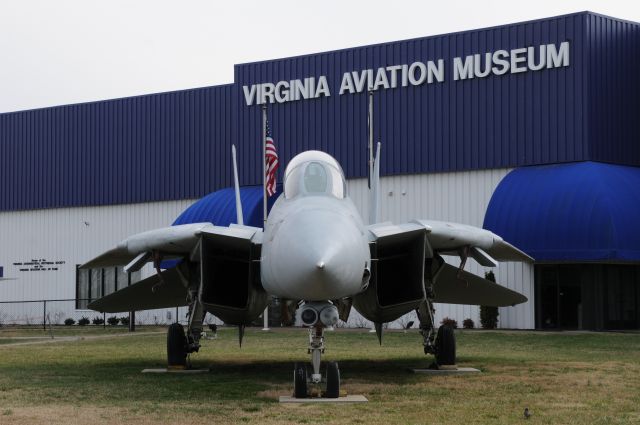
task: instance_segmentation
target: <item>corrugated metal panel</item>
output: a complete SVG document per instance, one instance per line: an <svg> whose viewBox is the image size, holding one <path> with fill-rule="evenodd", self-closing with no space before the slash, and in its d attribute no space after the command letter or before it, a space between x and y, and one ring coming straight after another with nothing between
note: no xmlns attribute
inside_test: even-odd
<svg viewBox="0 0 640 425"><path fill-rule="evenodd" d="M238 116L243 125L239 130L239 143L253 143L260 134L260 105L247 106L241 86L257 83L284 81L326 75L332 96L269 105L274 137L279 141L285 162L301 149L320 149L331 153L342 163L348 177L364 176L366 171L367 119L367 93L338 95L343 74L347 72L442 58L445 62L445 82L377 91L374 96L375 139L382 141L385 154L381 169L382 174L397 174L495 168L581 160L586 159L585 112L585 37L587 15L583 13L493 28L472 31L236 66L235 81L238 86ZM553 43L557 46L568 39L570 43L570 66L459 81L453 81L453 57Z"/></svg>
<svg viewBox="0 0 640 425"><path fill-rule="evenodd" d="M19 210L88 205L119 204L149 201L196 198L230 183L230 146L235 136L235 118L232 113L236 98L233 85L206 88L21 112L0 115L0 210Z"/></svg>
<svg viewBox="0 0 640 425"><path fill-rule="evenodd" d="M145 203L123 206L68 208L0 213L0 234L2 238L0 245L0 262L5 268L5 274L18 280L4 281L0 286L0 300L25 300L75 298L75 267L113 247L121 240L135 233L170 225L173 220L194 201L191 200L154 203ZM37 272L20 272L18 267L13 264L32 260L33 259L45 259L49 261L64 261L57 271Z"/></svg>
<svg viewBox="0 0 640 425"><path fill-rule="evenodd" d="M18 279L0 282L0 301L40 300L45 299L75 299L75 266L115 246L117 242L135 233L170 225L173 220L193 202L191 199L182 201L158 202L121 206L67 208L0 213L0 234L2 238L0 245L0 262L5 268L5 275ZM22 323L42 323L42 303L27 304L0 304L0 321L8 322L16 320ZM32 261L32 259L43 259L56 262L63 261L56 271L32 272L22 272L13 263ZM60 323L74 311L74 302L48 303L47 308L51 321ZM137 320L146 323L166 323L168 310L173 316L175 308L160 312L156 310L137 312ZM150 265L142 269L143 279L155 273ZM96 316L96 312L87 312L85 316L92 318ZM180 318L185 318L186 308L181 308Z"/></svg>
<svg viewBox="0 0 640 425"><path fill-rule="evenodd" d="M587 33L589 37L589 48L587 52L589 112L589 142L591 160L633 165L640 165L640 122L638 118L640 111L640 40L640 28L638 23L623 21L600 15L590 14L587 18Z"/></svg>

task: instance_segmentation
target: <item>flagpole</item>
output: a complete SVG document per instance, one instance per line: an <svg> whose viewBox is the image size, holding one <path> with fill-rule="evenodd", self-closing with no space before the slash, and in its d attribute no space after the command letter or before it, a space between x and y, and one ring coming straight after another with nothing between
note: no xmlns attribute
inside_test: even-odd
<svg viewBox="0 0 640 425"><path fill-rule="evenodd" d="M262 105L262 166L263 188L263 229L267 228L266 227L267 213L267 192L266 187L267 183L266 178L266 148L267 126L267 107L266 103ZM263 313L263 331L269 331L268 320L268 313L269 305L267 305Z"/></svg>
<svg viewBox="0 0 640 425"><path fill-rule="evenodd" d="M369 138L368 143L369 157L368 161L369 165L368 181L368 185L371 190L371 181L373 173L374 160L373 155L373 91L369 89L368 96L368 122Z"/></svg>
<svg viewBox="0 0 640 425"><path fill-rule="evenodd" d="M374 160L373 159L373 90L370 89L368 93L368 137L368 150L369 154L368 163L369 167L368 178L369 196L371 200L372 197L372 190L373 192L372 184ZM371 225L376 223L371 223L371 219L373 216L373 212L370 210L369 212L369 221ZM368 332L376 332L375 323L372 323L372 327ZM370 209L372 202L370 200Z"/></svg>

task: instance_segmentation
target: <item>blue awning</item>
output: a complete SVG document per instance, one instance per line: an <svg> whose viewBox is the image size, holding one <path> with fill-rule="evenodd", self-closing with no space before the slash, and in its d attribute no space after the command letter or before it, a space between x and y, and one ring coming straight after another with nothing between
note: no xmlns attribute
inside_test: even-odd
<svg viewBox="0 0 640 425"><path fill-rule="evenodd" d="M233 188L225 188L212 193L200 199L189 207L174 221L173 225L203 222L210 222L217 226L227 226L232 223L236 223L235 193ZM240 194L243 212L244 224L256 227L263 228L263 190L262 186L246 186L240 188ZM281 192L281 187L279 184L276 194L268 199L269 210Z"/></svg>
<svg viewBox="0 0 640 425"><path fill-rule="evenodd" d="M640 262L640 168L592 162L580 162L545 166L527 167L513 170L500 182L491 199L484 219L484 228L491 230L530 255L538 262L579 262L590 261L617 262Z"/></svg>

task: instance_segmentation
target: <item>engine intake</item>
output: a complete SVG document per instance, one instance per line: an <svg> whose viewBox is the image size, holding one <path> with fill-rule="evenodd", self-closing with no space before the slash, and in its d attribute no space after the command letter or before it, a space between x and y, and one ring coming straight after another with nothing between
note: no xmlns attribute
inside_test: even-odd
<svg viewBox="0 0 640 425"><path fill-rule="evenodd" d="M353 304L357 311L367 319L377 323L386 323L396 319L416 308L424 298L424 271L426 234L424 229L416 229L378 238L371 246L372 268L370 282L366 290L362 293L355 296Z"/></svg>

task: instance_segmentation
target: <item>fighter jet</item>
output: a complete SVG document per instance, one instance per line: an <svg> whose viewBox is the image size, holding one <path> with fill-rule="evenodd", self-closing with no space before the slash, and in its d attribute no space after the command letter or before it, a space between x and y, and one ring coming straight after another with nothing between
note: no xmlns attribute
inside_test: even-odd
<svg viewBox="0 0 640 425"><path fill-rule="evenodd" d="M469 256L485 267L496 267L499 261L533 261L530 257L490 231L461 224L424 220L403 223L377 222L380 148L378 144L371 180L371 210L367 224L348 195L345 177L340 164L329 154L319 151L306 151L295 156L287 165L284 178L284 192L275 202L263 229L243 225L234 147L234 167L237 213L237 224L218 226L213 223L184 224L149 231L126 238L114 248L81 266L86 269L126 264L125 271L136 271L152 260L157 271L155 275L91 303L88 307L100 312L116 312L188 306L188 325L171 324L166 338L169 366L186 366L188 354L199 351L204 317L207 311L229 324L238 326L241 341L245 326L257 319L273 296L297 303L302 324L309 329L310 374L305 363L294 364L294 395L306 398L311 385L325 385L325 397L338 397L340 390L340 371L335 361L327 364L325 378L321 373L321 356L324 351L324 331L340 319L346 321L352 307L373 323L381 342L383 325L415 310L419 320L425 354L434 354L436 365L455 364L455 342L453 331L446 327L436 328L434 321L434 302L496 306L509 306L525 302L526 296L463 270ZM165 259L180 259L178 266L162 271L160 262ZM459 267L446 263L442 256L460 257Z"/></svg>

